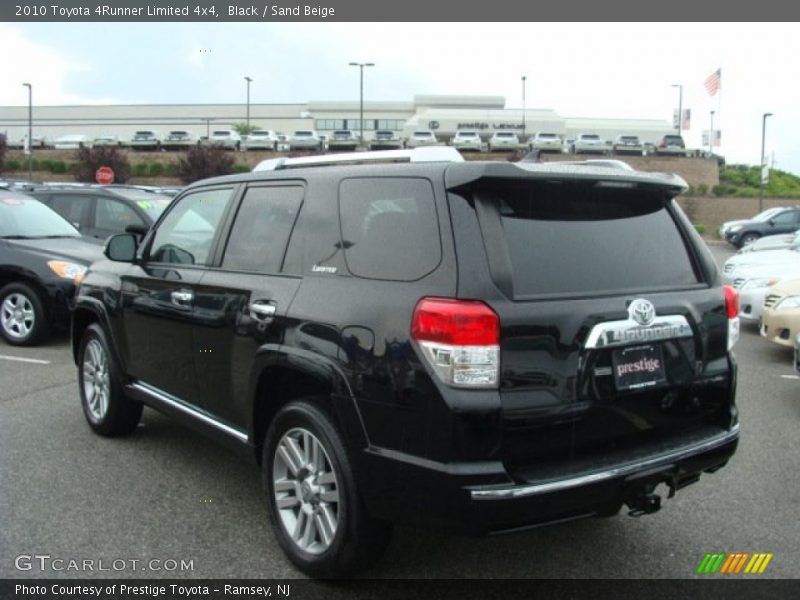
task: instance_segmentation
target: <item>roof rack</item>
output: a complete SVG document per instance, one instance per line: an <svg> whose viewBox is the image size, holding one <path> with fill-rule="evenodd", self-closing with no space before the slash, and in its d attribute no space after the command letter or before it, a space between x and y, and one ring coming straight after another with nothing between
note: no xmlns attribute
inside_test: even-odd
<svg viewBox="0 0 800 600"><path fill-rule="evenodd" d="M253 169L253 172L317 166L327 166L341 164L359 164L375 162L464 162L463 158L455 148L443 146L432 146L412 149L357 152L310 156L306 157L269 159L261 162Z"/></svg>

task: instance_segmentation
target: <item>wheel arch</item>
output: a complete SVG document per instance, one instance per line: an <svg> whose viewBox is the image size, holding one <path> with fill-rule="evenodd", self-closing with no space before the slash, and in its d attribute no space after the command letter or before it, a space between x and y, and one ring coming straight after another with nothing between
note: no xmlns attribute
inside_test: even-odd
<svg viewBox="0 0 800 600"><path fill-rule="evenodd" d="M346 376L338 366L329 359L311 352L299 349L290 349L274 346L261 350L252 371L250 385L251 414L248 431L255 453L256 460L260 463L263 445L267 429L280 408L294 400L311 396L324 397L327 401L322 408L328 412L340 428L343 436L352 450L368 446L368 440L362 419Z"/></svg>
<svg viewBox="0 0 800 600"><path fill-rule="evenodd" d="M72 314L70 328L72 357L77 366L81 340L87 328L93 323L97 323L103 328L114 359L119 368L120 372L125 373L124 364L121 359L110 325L108 316L101 302L95 299L87 297L80 297Z"/></svg>

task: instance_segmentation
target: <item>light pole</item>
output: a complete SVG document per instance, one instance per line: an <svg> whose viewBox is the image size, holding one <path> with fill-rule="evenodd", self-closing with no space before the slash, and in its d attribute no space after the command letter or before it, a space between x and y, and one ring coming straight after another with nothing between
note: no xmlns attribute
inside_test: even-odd
<svg viewBox="0 0 800 600"><path fill-rule="evenodd" d="M681 135L682 131L682 116L683 118L682 111L682 84L673 84L671 87L679 89L679 103L678 112L677 127L678 135Z"/></svg>
<svg viewBox="0 0 800 600"><path fill-rule="evenodd" d="M765 155L764 157L765 149L765 142L766 122L767 118L773 115L773 113L764 113L762 116L762 131L761 148L760 171L759 175L760 179L759 194L759 213L763 211L763 205L764 172Z"/></svg>
<svg viewBox="0 0 800 600"><path fill-rule="evenodd" d="M32 133L32 85L29 83L23 83L22 85L28 88L28 97L29 95L28 110L28 162L29 180L32 180L32 156L33 152Z"/></svg>
<svg viewBox="0 0 800 600"><path fill-rule="evenodd" d="M714 125L714 117L715 111L711 109L710 114L710 123L709 140L708 145L709 143L709 155L713 155L713 147Z"/></svg>
<svg viewBox="0 0 800 600"><path fill-rule="evenodd" d="M206 141L208 142L210 135L210 122L215 119L213 118L203 118L203 119L206 123L207 128L206 137Z"/></svg>
<svg viewBox="0 0 800 600"><path fill-rule="evenodd" d="M350 62L348 66L356 66L360 68L360 139L360 145L364 147L364 122L363 99L363 75L365 67L371 67L375 66L374 63L366 63Z"/></svg>
<svg viewBox="0 0 800 600"><path fill-rule="evenodd" d="M526 107L526 77L524 74L521 78L522 84L522 104L523 108L522 113L522 135L523 139L519 141L524 143L525 132L526 128L526 117L525 113Z"/></svg>
<svg viewBox="0 0 800 600"><path fill-rule="evenodd" d="M249 134L250 116L250 84L253 80L249 76L245 76L247 91L246 98L247 96L246 105L246 123Z"/></svg>

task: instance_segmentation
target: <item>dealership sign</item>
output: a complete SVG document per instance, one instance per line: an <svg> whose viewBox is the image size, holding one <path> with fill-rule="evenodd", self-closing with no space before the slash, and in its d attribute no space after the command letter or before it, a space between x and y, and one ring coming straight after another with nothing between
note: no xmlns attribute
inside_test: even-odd
<svg viewBox="0 0 800 600"><path fill-rule="evenodd" d="M458 123L457 129L472 129L483 130L490 129L497 130L516 129L523 130L524 128L523 124L519 123L498 123L478 122L474 122L470 123Z"/></svg>

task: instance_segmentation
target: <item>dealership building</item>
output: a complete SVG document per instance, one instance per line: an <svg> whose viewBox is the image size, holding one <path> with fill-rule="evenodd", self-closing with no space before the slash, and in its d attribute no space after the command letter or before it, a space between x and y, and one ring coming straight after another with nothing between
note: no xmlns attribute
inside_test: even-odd
<svg viewBox="0 0 800 600"><path fill-rule="evenodd" d="M661 136L674 131L670 123L662 119L588 118L565 117L551 109L507 109L505 98L500 96L417 95L409 102L371 101L363 103L365 139L371 139L374 130L392 130L407 138L415 130L433 130L441 141L447 141L459 130L477 130L486 140L496 131L510 131L527 136L539 132L554 133L568 139L580 133L597 134L609 141L622 134L639 136L643 142L655 142ZM44 136L52 140L64 135L84 134L91 139L115 134L121 140L129 140L138 130L153 130L162 136L173 130L189 131L199 137L246 121L247 105L241 104L195 104L33 106L33 137ZM357 132L361 130L359 102L316 102L281 104L249 104L250 125L287 134L297 130L314 129L323 134L336 129L349 129ZM27 135L28 106L0 106L0 129L13 143Z"/></svg>

